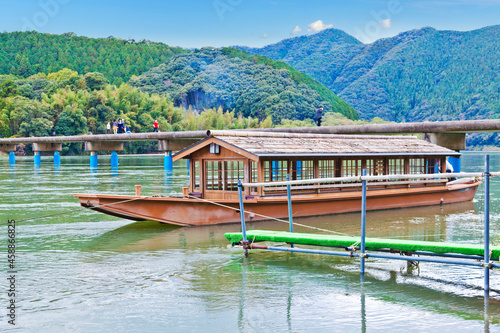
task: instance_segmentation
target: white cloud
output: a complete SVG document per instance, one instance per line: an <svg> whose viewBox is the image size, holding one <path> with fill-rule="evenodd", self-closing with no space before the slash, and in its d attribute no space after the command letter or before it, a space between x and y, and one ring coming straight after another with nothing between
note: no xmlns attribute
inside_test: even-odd
<svg viewBox="0 0 500 333"><path fill-rule="evenodd" d="M269 34L265 34L267 33L263 34L259 37L262 38L268 38L269 36Z"/></svg>
<svg viewBox="0 0 500 333"><path fill-rule="evenodd" d="M302 29L297 25L293 30L291 33L293 35L294 35L302 31Z"/></svg>
<svg viewBox="0 0 500 333"><path fill-rule="evenodd" d="M319 20L309 24L307 28L308 32L318 32L323 30L328 29L333 27L333 24L329 24L325 25L322 20Z"/></svg>
<svg viewBox="0 0 500 333"><path fill-rule="evenodd" d="M392 24L392 23L391 19L385 19L383 20L378 22L378 23L382 28L386 28L387 29L391 28Z"/></svg>

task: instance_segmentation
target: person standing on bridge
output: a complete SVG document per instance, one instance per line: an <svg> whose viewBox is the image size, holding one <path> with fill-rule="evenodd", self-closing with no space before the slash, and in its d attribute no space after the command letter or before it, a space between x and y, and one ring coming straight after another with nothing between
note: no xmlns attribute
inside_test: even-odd
<svg viewBox="0 0 500 333"><path fill-rule="evenodd" d="M121 118L120 120L119 118L118 122L117 127L118 125L118 134L120 134L124 133L124 124Z"/></svg>
<svg viewBox="0 0 500 333"><path fill-rule="evenodd" d="M114 119L113 122L113 133L116 134L117 134L118 127L116 119Z"/></svg>
<svg viewBox="0 0 500 333"><path fill-rule="evenodd" d="M108 122L106 126L106 134L111 134L111 125L109 119Z"/></svg>
<svg viewBox="0 0 500 333"><path fill-rule="evenodd" d="M158 122L157 121L156 119L153 124L153 132L158 132L159 126Z"/></svg>
<svg viewBox="0 0 500 333"><path fill-rule="evenodd" d="M316 117L317 122L317 126L321 126L321 122L323 113L323 107L320 105L317 110Z"/></svg>

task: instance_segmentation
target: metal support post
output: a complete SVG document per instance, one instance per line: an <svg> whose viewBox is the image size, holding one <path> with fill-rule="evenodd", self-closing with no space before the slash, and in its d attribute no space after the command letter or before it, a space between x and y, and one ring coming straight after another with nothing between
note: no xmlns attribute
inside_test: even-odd
<svg viewBox="0 0 500 333"><path fill-rule="evenodd" d="M489 252L489 243L490 239L489 230L489 218L490 188L490 178L489 180L490 174L489 168L490 156L486 154L485 159L484 186L484 249L484 283L485 297L489 294L490 261Z"/></svg>
<svg viewBox="0 0 500 333"><path fill-rule="evenodd" d="M248 241L247 242L246 229L245 218L244 213L243 192L243 187L241 181L242 180L238 180L238 184L239 204L239 209L241 221L242 234L244 247L244 251L246 258L248 255L248 249L246 248Z"/></svg>
<svg viewBox="0 0 500 333"><path fill-rule="evenodd" d="M41 164L41 156L39 151L35 151L34 154L34 163L36 166L40 166Z"/></svg>
<svg viewBox="0 0 500 333"><path fill-rule="evenodd" d="M164 169L167 170L173 170L173 165L172 154L172 150L171 152L170 150L165 152L164 161Z"/></svg>
<svg viewBox="0 0 500 333"><path fill-rule="evenodd" d="M9 154L9 164L14 165L15 163L15 154L12 150Z"/></svg>
<svg viewBox="0 0 500 333"><path fill-rule="evenodd" d="M111 156L111 167L114 168L112 167L117 167L119 166L119 162L117 153L116 151L112 151Z"/></svg>
<svg viewBox="0 0 500 333"><path fill-rule="evenodd" d="M60 153L58 151L54 151L54 166L60 166L61 162L60 161Z"/></svg>
<svg viewBox="0 0 500 333"><path fill-rule="evenodd" d="M289 228L290 233L293 233L293 217L292 210L291 191L291 186L289 183L287 186L287 190L288 208ZM289 181L290 181L290 176L288 173L286 176L286 180ZM292 249L294 245L295 244L291 244Z"/></svg>
<svg viewBox="0 0 500 333"><path fill-rule="evenodd" d="M366 226L366 206L367 184L366 180L362 180L362 198L361 221L361 228L360 259L360 272L361 276L363 276L365 271L365 257L364 259L365 252L365 248ZM362 175L366 177L366 169L362 169Z"/></svg>
<svg viewBox="0 0 500 333"><path fill-rule="evenodd" d="M93 151L91 151L90 154L90 167L93 168L97 168L98 166L98 157L97 152Z"/></svg>

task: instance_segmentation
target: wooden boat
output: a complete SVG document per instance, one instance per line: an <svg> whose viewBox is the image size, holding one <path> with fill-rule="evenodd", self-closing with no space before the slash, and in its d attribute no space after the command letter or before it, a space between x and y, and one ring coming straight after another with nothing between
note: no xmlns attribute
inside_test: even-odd
<svg viewBox="0 0 500 333"><path fill-rule="evenodd" d="M292 180L357 176L366 168L368 175L403 175L428 174L429 178L419 179L374 181L369 183L367 198L367 210L376 210L445 204L472 200L480 182L472 178L452 181L433 178L432 174L444 172L447 156L460 157L459 153L410 136L357 136L269 133L226 131L223 136L213 132L205 139L190 146L174 155L173 160L190 159L190 186L183 188L183 196L148 197L136 195L76 194L82 206L107 214L138 221L149 220L181 226L205 225L240 222L237 180L247 183L270 182L270 187L244 187L244 203L247 221L267 220L271 218L284 218L288 217L286 188L282 186L272 186L273 182L285 180L288 173ZM293 216L298 217L361 211L361 183L357 181L326 183L318 182L313 184L292 186Z"/></svg>

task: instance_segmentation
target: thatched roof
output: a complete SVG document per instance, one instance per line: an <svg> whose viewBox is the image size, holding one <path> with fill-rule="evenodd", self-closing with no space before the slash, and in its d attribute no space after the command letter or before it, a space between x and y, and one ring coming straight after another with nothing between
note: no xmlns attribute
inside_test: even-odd
<svg viewBox="0 0 500 333"><path fill-rule="evenodd" d="M174 160L185 158L195 151L200 149L211 143L218 143L228 149L247 156L252 159L261 157L288 156L415 156L457 156L461 154L454 151L411 136L385 136L316 134L281 133L230 131L212 131L207 138L190 146L174 155Z"/></svg>
<svg viewBox="0 0 500 333"><path fill-rule="evenodd" d="M295 136L215 136L214 137L229 144L237 147L257 156L277 155L374 155L382 154L385 155L427 155L431 154L442 155L458 155L455 151L445 148L411 136L357 136L335 135L306 135L303 134Z"/></svg>

